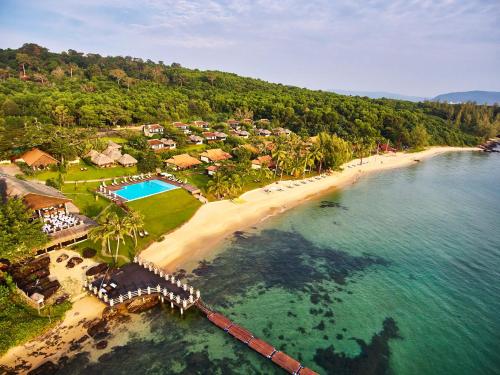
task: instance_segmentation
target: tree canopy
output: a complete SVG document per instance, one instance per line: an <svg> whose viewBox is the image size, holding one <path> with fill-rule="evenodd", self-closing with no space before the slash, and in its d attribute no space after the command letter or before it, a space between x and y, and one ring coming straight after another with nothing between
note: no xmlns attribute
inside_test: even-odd
<svg viewBox="0 0 500 375"><path fill-rule="evenodd" d="M470 103L453 105L433 102L414 103L405 101L344 96L328 92L311 90L242 77L229 73L185 68L175 63L169 65L127 56L105 57L90 53L85 54L72 50L60 53L53 53L35 44L26 44L18 49L0 49L0 126L4 128L4 139L0 141L0 151L25 147L21 142L14 142L23 138L25 124L35 123L62 127L106 128L110 126L159 122L166 124L173 121L208 120L214 124L232 117L239 118L269 119L273 127L286 126L298 134L312 136L324 131L350 141L358 138L385 139L400 147L408 146L424 133L419 128L417 134L413 131L417 126L424 127L428 144L475 145L483 138L496 134L500 129L500 111L498 106L477 105Z"/></svg>
<svg viewBox="0 0 500 375"><path fill-rule="evenodd" d="M0 258L5 258L13 261L17 261L26 257L33 255L33 249L46 243L48 237L42 231L42 224L40 220L31 220L31 215L29 211L21 200L13 198L4 203L0 203Z"/></svg>

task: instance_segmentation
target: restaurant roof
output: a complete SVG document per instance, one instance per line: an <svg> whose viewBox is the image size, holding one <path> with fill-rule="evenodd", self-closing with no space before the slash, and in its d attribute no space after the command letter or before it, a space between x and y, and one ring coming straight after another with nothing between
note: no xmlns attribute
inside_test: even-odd
<svg viewBox="0 0 500 375"><path fill-rule="evenodd" d="M36 148L31 149L33 150L28 151L21 156L20 159L23 159L28 166L36 166L54 164L58 163L58 160L53 157L49 154Z"/></svg>
<svg viewBox="0 0 500 375"><path fill-rule="evenodd" d="M206 157L212 161L219 161L226 160L232 158L232 156L228 153L219 148L220 149L210 149L200 154L200 156L205 157Z"/></svg>
<svg viewBox="0 0 500 375"><path fill-rule="evenodd" d="M172 164L180 168L189 168L189 167L201 164L201 161L193 157L188 154L179 154L181 155L176 155L171 158L166 160L167 163Z"/></svg>

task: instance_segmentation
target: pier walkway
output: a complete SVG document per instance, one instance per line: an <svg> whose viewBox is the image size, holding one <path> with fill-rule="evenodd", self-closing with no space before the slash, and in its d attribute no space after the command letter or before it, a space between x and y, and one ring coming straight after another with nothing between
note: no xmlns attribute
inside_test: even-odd
<svg viewBox="0 0 500 375"><path fill-rule="evenodd" d="M298 361L264 341L256 337L246 329L236 324L220 313L215 312L202 302L199 291L188 285L183 283L173 275L169 275L151 263L144 262L136 256L133 263L127 264L120 268L109 270L103 275L86 279L84 284L87 289L105 303L111 307L123 304L135 299L151 296L156 296L164 303L170 303L171 307L178 307L182 315L186 309L194 306L204 313L210 322L240 341L256 352L267 358L290 374L299 375L313 375L317 373L310 369L305 367Z"/></svg>
<svg viewBox="0 0 500 375"><path fill-rule="evenodd" d="M276 349L268 343L256 337L250 332L244 328L234 323L226 317L218 313L213 311L204 304L200 298L195 304L207 317L213 324L245 344L256 352L269 359L274 363L289 373L296 375L317 375L317 373L310 369L301 365L301 363L283 352Z"/></svg>

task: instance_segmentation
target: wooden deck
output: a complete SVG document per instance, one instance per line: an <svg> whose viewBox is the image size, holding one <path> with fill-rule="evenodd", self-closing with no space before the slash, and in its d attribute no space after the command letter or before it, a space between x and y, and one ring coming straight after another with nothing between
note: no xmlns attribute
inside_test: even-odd
<svg viewBox="0 0 500 375"><path fill-rule="evenodd" d="M258 353L267 358L277 365L289 373L297 375L319 375L311 369L302 366L300 362L282 352L277 350L273 346L262 340L257 338L250 332L244 328L234 323L229 319L221 314L213 311L209 308L199 299L195 304L207 317L213 324L225 331Z"/></svg>
<svg viewBox="0 0 500 375"><path fill-rule="evenodd" d="M194 305L200 296L200 292L189 285L181 283L181 281L157 268L153 264L142 262L137 256L134 263L127 264L120 268L108 271L105 275L88 281L86 287L107 304L111 306L122 304L129 300L150 295L157 295L164 302L170 302L171 306L176 306L180 308L182 313L187 309Z"/></svg>

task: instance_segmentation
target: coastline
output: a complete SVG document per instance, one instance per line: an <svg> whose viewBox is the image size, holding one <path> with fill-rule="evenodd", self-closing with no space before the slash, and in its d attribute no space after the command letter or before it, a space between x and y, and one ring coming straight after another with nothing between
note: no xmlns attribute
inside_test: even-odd
<svg viewBox="0 0 500 375"><path fill-rule="evenodd" d="M270 217L297 206L310 199L356 182L360 177L369 173L403 167L415 164L420 160L453 151L479 151L479 148L433 147L418 153L403 153L376 155L363 159L363 166L358 158L343 165L343 170L325 178L290 188L290 180L268 185L268 187L283 187L284 191L264 192L265 187L246 192L235 202L227 200L208 203L202 206L190 220L178 229L164 236L163 240L153 244L140 254L143 259L153 262L171 272L190 265L196 266L197 262L212 255L214 247L234 232L253 226ZM89 340L79 343L80 339L86 335L86 323L100 318L105 306L91 295L76 301L66 314L64 320L51 330L29 342L11 349L0 358L0 365L12 367L22 364L30 365L32 369L49 360L57 362L59 358L85 351L92 352L95 345ZM105 350L92 353L92 360L96 360L101 355L111 350L113 346L120 345L120 337L116 337ZM75 350L70 349L75 342L79 345ZM65 253L70 250L60 250ZM51 257L58 255L54 252Z"/></svg>
<svg viewBox="0 0 500 375"><path fill-rule="evenodd" d="M143 259L156 264L169 272L173 272L182 268L194 268L197 262L210 256L214 247L237 230L243 230L259 223L267 218L292 208L312 198L353 183L366 174L412 165L424 159L448 152L469 151L480 151L480 148L460 147L439 147L430 147L424 151L413 153L391 153L371 156L363 159L362 166L359 159L352 160L342 165L342 171L333 173L328 177L289 188L290 180L269 184L266 188L282 187L284 191L265 192L266 187L255 189L242 194L237 201L226 200L207 203L200 208L191 219L178 229L164 236L163 240L152 244L140 254Z"/></svg>

